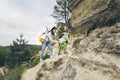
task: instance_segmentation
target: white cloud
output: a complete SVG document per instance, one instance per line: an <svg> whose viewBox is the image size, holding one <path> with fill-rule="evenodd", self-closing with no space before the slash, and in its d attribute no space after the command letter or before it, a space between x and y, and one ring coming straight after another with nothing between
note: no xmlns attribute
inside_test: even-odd
<svg viewBox="0 0 120 80"><path fill-rule="evenodd" d="M38 39L39 34L40 34L44 31L46 26L50 27L50 28L55 25L55 19L50 16L50 13L51 15L53 10L52 10L55 3L55 0L0 0L0 28L1 26L0 31L0 45L10 45L13 40L17 37L18 37L20 33L23 33L25 38L27 39L25 40L28 40L30 44L39 44Z"/></svg>

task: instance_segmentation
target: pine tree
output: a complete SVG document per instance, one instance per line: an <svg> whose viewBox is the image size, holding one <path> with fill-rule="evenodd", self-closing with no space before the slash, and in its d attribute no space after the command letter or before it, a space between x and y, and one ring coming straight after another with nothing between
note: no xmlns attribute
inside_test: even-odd
<svg viewBox="0 0 120 80"><path fill-rule="evenodd" d="M57 3L54 7L54 10L52 16L59 21L60 21L64 20L66 24L67 22L68 24L68 22L70 15L70 13L68 9L67 10L68 2L71 0L56 0L56 4Z"/></svg>
<svg viewBox="0 0 120 80"><path fill-rule="evenodd" d="M30 51L31 50L27 49L26 44L27 46L28 41L27 41L23 38L23 34L20 34L19 37L21 38L16 38L16 40L14 40L12 45L10 45L10 52L6 59L6 65L10 68L14 68L15 66L19 66L21 64L25 61L29 60L30 56Z"/></svg>

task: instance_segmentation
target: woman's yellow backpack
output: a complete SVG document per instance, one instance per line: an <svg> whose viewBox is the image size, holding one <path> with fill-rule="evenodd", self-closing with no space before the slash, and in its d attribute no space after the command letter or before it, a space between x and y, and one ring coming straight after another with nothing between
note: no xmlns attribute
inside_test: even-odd
<svg viewBox="0 0 120 80"><path fill-rule="evenodd" d="M46 34L42 34L39 38L40 43L41 42L45 42L46 40L45 41Z"/></svg>

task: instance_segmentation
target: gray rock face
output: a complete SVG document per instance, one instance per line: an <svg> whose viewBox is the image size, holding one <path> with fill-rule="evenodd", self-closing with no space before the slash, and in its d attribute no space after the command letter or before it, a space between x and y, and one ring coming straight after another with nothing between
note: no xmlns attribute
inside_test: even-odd
<svg viewBox="0 0 120 80"><path fill-rule="evenodd" d="M77 32L79 33L86 34L90 33L91 31L98 27L103 27L108 25L109 26L115 24L115 23L120 21L120 0L71 0L68 7L72 14L72 16L70 22L73 25L71 26L77 28Z"/></svg>
<svg viewBox="0 0 120 80"><path fill-rule="evenodd" d="M98 29L97 29L89 34L91 35L89 36L80 43L80 45L86 47L87 48L88 46L90 50L95 51L98 53L101 52L99 53L103 52L107 53L120 54L120 40L119 42L120 36L120 28L116 26L111 26L113 27L109 27Z"/></svg>
<svg viewBox="0 0 120 80"><path fill-rule="evenodd" d="M80 38L76 39L78 43L78 40L80 40L79 43L74 45L75 50L74 51L75 55L78 55L79 58L74 58L74 63L72 63L76 69L77 73L75 78L73 79L75 80L79 80L78 78L78 74L79 76L83 75L84 76L80 77L80 80L119 80L120 78L120 67L119 63L120 59L119 60L120 56L120 23L118 23L113 26L107 26L102 28L98 28L92 31L89 35L90 36L85 36L83 39L83 36L79 36L79 37ZM75 62L78 61L79 63ZM78 63L75 65L73 64ZM76 48L77 46L77 50ZM75 67L76 66L78 67ZM91 75L92 74L94 75Z"/></svg>
<svg viewBox="0 0 120 80"><path fill-rule="evenodd" d="M59 80L74 80L75 77L77 73L76 74L76 69L72 67L72 64L67 64L66 68L63 72L61 78L60 76L61 79Z"/></svg>

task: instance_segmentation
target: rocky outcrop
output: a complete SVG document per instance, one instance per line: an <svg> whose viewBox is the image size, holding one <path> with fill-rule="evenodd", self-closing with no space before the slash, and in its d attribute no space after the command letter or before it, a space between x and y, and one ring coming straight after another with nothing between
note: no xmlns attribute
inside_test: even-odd
<svg viewBox="0 0 120 80"><path fill-rule="evenodd" d="M54 53L54 57L51 59L46 59L45 61L39 62L39 64L32 68L25 71L25 72L23 75L21 80L120 80L120 63L119 65L120 59L120 23L115 24L117 25L112 26L108 26L101 28L95 30L90 33L89 36L81 36L72 38L73 41L77 43L75 45L73 42L73 48L71 44L68 45L68 54L57 55L57 45L54 46L54 49L56 49ZM74 39L76 40L73 40Z"/></svg>
<svg viewBox="0 0 120 80"><path fill-rule="evenodd" d="M5 67L0 67L0 76L3 75L3 76L8 73L8 69Z"/></svg>
<svg viewBox="0 0 120 80"><path fill-rule="evenodd" d="M75 40L78 43L73 45L74 49L74 54L79 56L79 58L78 62L79 60L80 65L84 67L84 69L81 69L82 73L78 75L85 75L79 80L119 80L120 78L120 76L117 74L120 74L120 67L119 63L120 59L119 60L120 54L120 23L118 23L113 26L107 26L103 28L98 28L90 33L89 36L81 36ZM95 74L97 74L96 76L92 76ZM78 59L78 58L74 58L74 59ZM79 79L75 79L73 80L77 80ZM86 73L84 72L83 71L86 71ZM80 67L78 68L83 68L81 67ZM88 70L89 68L90 70L90 71Z"/></svg>
<svg viewBox="0 0 120 80"><path fill-rule="evenodd" d="M78 29L76 29L78 33L82 33L84 34L91 33L89 32L97 27L103 27L108 25L109 26L115 24L115 23L120 21L120 0L71 0L68 7L72 14L72 16L70 22L73 28L74 27Z"/></svg>
<svg viewBox="0 0 120 80"><path fill-rule="evenodd" d="M36 66L32 68L27 70L23 75L21 80L120 80L120 31L120 25L119 21L120 17L120 10L119 12L120 6L120 0L71 0L69 4L69 9L72 13L72 17L70 21L72 25L72 26L76 28L76 30L72 29L72 31L77 31L77 33L82 33L80 36L77 34L78 36L70 39L73 40L73 43L69 44L67 49L68 53L68 54L57 55L58 51L58 45L54 45L54 56L52 59L48 59L42 62L41 62ZM88 34L89 32L89 35L85 35L83 34Z"/></svg>
<svg viewBox="0 0 120 80"><path fill-rule="evenodd" d="M110 27L106 26L105 28L99 28L91 32L88 37L78 37L81 39L77 39L82 41L78 42L81 44L76 44L76 46L79 46L79 51L90 51L88 50L93 51L96 53L108 53L112 54L111 53L113 54L120 55L120 25L119 23L113 26L108 26Z"/></svg>
<svg viewBox="0 0 120 80"><path fill-rule="evenodd" d="M119 80L120 78L120 65L118 64L117 64L120 60L120 59L114 56L112 56L105 54L97 54L97 55L92 52L84 52L86 53L82 53L79 55L71 55L73 56L61 55L63 56L56 59L51 60L49 59L42 62L37 65L36 70L34 66L34 69L33 69L31 74L29 72L29 75L27 79L25 76L23 80ZM37 74L35 77L36 78L32 78L33 75L31 75L32 74L34 73L34 75ZM36 71L37 69L37 73Z"/></svg>

